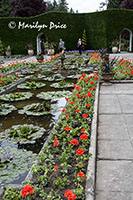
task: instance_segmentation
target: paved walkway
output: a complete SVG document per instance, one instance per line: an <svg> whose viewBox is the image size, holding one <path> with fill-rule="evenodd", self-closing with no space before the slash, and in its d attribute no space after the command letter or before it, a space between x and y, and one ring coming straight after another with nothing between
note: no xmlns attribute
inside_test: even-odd
<svg viewBox="0 0 133 200"><path fill-rule="evenodd" d="M9 59L4 59L4 64L1 65L5 66L9 66L7 65L10 64L10 63L18 61L18 62L22 62L26 60L26 62L35 62L36 63L37 62L36 57L37 56L33 56L31 57L22 58L14 59L16 58L12 59L8 60ZM44 55L44 59L49 59L50 57L51 56Z"/></svg>
<svg viewBox="0 0 133 200"><path fill-rule="evenodd" d="M36 62L36 56L32 56L32 57L23 58L13 59L9 59L11 60L4 59L4 64L1 65L6 66L9 64L14 61L15 62L16 61L23 62L25 60L28 62ZM133 60L133 53L122 53L118 54L110 54L110 58L118 57L121 58L125 58ZM44 59L48 59L51 57L46 55L45 54Z"/></svg>
<svg viewBox="0 0 133 200"><path fill-rule="evenodd" d="M126 59L132 60L133 62L133 53L122 52L120 53L114 54L110 54L110 58L119 57L120 59L124 57Z"/></svg>
<svg viewBox="0 0 133 200"><path fill-rule="evenodd" d="M123 83L119 84L114 84L111 86L100 86L100 94L98 128L98 144L97 161L96 184L96 200L133 200L133 83Z"/></svg>

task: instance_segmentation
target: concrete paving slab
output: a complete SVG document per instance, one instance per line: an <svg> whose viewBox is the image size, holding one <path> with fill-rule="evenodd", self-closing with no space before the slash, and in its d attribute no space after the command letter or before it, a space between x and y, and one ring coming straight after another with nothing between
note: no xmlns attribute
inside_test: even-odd
<svg viewBox="0 0 133 200"><path fill-rule="evenodd" d="M119 100L123 113L133 113L133 95L120 95L118 96Z"/></svg>
<svg viewBox="0 0 133 200"><path fill-rule="evenodd" d="M99 101L100 100L99 114L109 113L107 114L112 113L122 113L121 107L120 106L118 97L115 95L100 95Z"/></svg>
<svg viewBox="0 0 133 200"><path fill-rule="evenodd" d="M133 161L126 161L122 160L124 161L97 161L97 169L98 173L97 174L97 178L96 185L97 191L101 190L103 191L126 192L133 193ZM113 199L108 199L111 200ZM121 200L120 198L119 200Z"/></svg>
<svg viewBox="0 0 133 200"><path fill-rule="evenodd" d="M125 124L129 127L133 127L133 114L124 114Z"/></svg>
<svg viewBox="0 0 133 200"><path fill-rule="evenodd" d="M125 95L130 94L132 95L133 93L133 84L129 83L113 83L113 84L109 86L105 86L101 85L100 90L100 94L120 94L122 95L127 94Z"/></svg>
<svg viewBox="0 0 133 200"><path fill-rule="evenodd" d="M108 124L109 127L114 126L122 126L120 125L124 124L124 119L122 114L110 114L112 115L107 114L103 114L101 115L100 116L99 121L99 125L103 125L107 126Z"/></svg>
<svg viewBox="0 0 133 200"><path fill-rule="evenodd" d="M129 134L130 137L133 142L133 126L129 126L128 128Z"/></svg>
<svg viewBox="0 0 133 200"><path fill-rule="evenodd" d="M117 58L121 59L124 58L129 60L133 60L133 53L124 52L120 51L122 52L115 54L109 54L109 57L112 58Z"/></svg>
<svg viewBox="0 0 133 200"><path fill-rule="evenodd" d="M103 86L103 84L100 88L100 94L110 94L114 92L115 91L115 87L113 83L112 85L108 86Z"/></svg>
<svg viewBox="0 0 133 200"><path fill-rule="evenodd" d="M117 92L119 90L123 91L127 90L128 91L132 90L133 92L133 84L127 83L121 84L117 83L119 84L114 84L114 87Z"/></svg>
<svg viewBox="0 0 133 200"><path fill-rule="evenodd" d="M99 140L98 143L98 152L97 157L100 159L123 159L128 160L133 159L133 149L131 144L130 141L126 140L127 141L121 140Z"/></svg>
<svg viewBox="0 0 133 200"><path fill-rule="evenodd" d="M106 191L97 191L96 196L96 200L133 200L133 193L121 192Z"/></svg>
<svg viewBox="0 0 133 200"><path fill-rule="evenodd" d="M129 140L129 135L127 129L124 124L119 125L121 126L118 125L116 128L116 126L112 126L111 124L111 126L105 125L99 125L98 130L98 137L99 141L101 139L110 140L114 139L112 140ZM131 128L132 136L133 138L133 128Z"/></svg>

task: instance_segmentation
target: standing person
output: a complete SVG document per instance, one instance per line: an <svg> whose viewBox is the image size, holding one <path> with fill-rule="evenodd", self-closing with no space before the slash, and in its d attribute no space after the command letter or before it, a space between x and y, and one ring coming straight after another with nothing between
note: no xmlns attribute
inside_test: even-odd
<svg viewBox="0 0 133 200"><path fill-rule="evenodd" d="M61 39L60 38L59 47L58 45L59 52L63 52L62 51L64 48L64 41Z"/></svg>
<svg viewBox="0 0 133 200"><path fill-rule="evenodd" d="M81 56L82 52L82 40L79 38L77 45L77 46L79 50L79 53Z"/></svg>

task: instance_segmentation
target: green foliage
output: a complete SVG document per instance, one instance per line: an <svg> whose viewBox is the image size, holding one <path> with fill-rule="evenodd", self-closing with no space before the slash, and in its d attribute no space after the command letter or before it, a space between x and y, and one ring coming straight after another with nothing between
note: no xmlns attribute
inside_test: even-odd
<svg viewBox="0 0 133 200"><path fill-rule="evenodd" d="M9 183L19 178L19 175L25 173L27 169L28 171L29 165L29 164L33 164L32 163L35 159L36 158L36 154L34 154L30 151L25 150L23 149L19 149L15 147L10 146L6 146L4 147L0 147L1 162L0 160L0 162L4 165L2 166L1 164L0 173L0 184L5 183ZM11 197L10 199L12 199ZM5 198L7 200L8 198L7 199Z"/></svg>
<svg viewBox="0 0 133 200"><path fill-rule="evenodd" d="M5 139L14 143L15 143L19 142L20 146L22 144L34 144L38 138L42 137L43 133L44 135L45 129L43 128L41 128L37 126L25 124L23 125L15 125L10 128L11 129L6 129L5 131L0 134L0 137L1 141L5 141Z"/></svg>
<svg viewBox="0 0 133 200"><path fill-rule="evenodd" d="M16 93L12 93L0 95L0 99L6 101L17 101L21 100L30 99L31 98L33 94L30 92L14 92Z"/></svg>
<svg viewBox="0 0 133 200"><path fill-rule="evenodd" d="M34 90L45 86L46 84L40 82L30 81L32 82L27 81L26 82L21 84L17 86L19 89L32 89L30 90L34 89Z"/></svg>
<svg viewBox="0 0 133 200"><path fill-rule="evenodd" d="M8 104L4 104L0 103L0 116L6 115L10 113L14 110L16 110L16 108L12 105Z"/></svg>
<svg viewBox="0 0 133 200"><path fill-rule="evenodd" d="M87 46L87 41L86 30L84 28L82 38L82 44L83 48L86 48Z"/></svg>
<svg viewBox="0 0 133 200"><path fill-rule="evenodd" d="M120 5L123 0L109 0L108 3L107 9L114 8L120 8Z"/></svg>
<svg viewBox="0 0 133 200"><path fill-rule="evenodd" d="M84 29L87 30L86 35L88 41L89 49L99 49L109 47L112 41L120 35L122 31L125 27L131 30L133 29L132 27L133 11L129 10L116 9L114 10L108 10L100 12L90 13L82 13L84 14L78 13L78 14L58 12L50 12L39 15L34 17L24 18L18 17L20 18L0 18L0 25L1 29L0 30L1 40L4 41L3 45L6 46L10 45L12 48L12 54L27 53L25 47L28 43L32 43L36 48L36 39L39 33L44 32L50 43L54 42L58 44L60 37L65 41L66 49L69 50L77 49L77 39L81 36ZM31 29L33 30L27 28L23 29L19 29L17 28L20 21L26 24L32 24L37 21L41 24L45 24L49 26L50 22L54 22L55 24L59 23L68 25L66 29L52 29L46 28L39 31L36 29ZM14 21L16 24L16 28L12 29L9 28L8 25L10 21ZM20 38L20 31L21 33L21 41Z"/></svg>
<svg viewBox="0 0 133 200"><path fill-rule="evenodd" d="M68 96L72 95L71 94L71 92L69 91L54 91L52 92L42 92L37 95L38 98L48 100L56 99Z"/></svg>
<svg viewBox="0 0 133 200"><path fill-rule="evenodd" d="M0 55L3 55L4 54L4 50L2 41L0 39Z"/></svg>
<svg viewBox="0 0 133 200"><path fill-rule="evenodd" d="M11 8L9 4L9 1L11 0L1 0L0 5L0 17L9 17L9 16L11 12Z"/></svg>
<svg viewBox="0 0 133 200"><path fill-rule="evenodd" d="M5 192L4 197L3 195L3 200L20 200L21 199L21 195L19 191L16 190L16 188L8 188Z"/></svg>

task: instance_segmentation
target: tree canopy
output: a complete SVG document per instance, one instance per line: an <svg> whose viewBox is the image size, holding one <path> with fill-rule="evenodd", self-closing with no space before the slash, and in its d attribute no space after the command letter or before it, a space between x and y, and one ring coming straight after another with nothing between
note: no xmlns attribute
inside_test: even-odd
<svg viewBox="0 0 133 200"><path fill-rule="evenodd" d="M47 5L45 1L43 0L10 0L10 4L12 9L11 16L16 17L28 17L38 15L42 13L44 13L48 11Z"/></svg>
<svg viewBox="0 0 133 200"><path fill-rule="evenodd" d="M69 8L68 9L68 4L66 0L59 0L58 2L55 0L52 2L49 0L48 3L48 9L51 11L61 11L68 12ZM72 9L71 11L73 11Z"/></svg>
<svg viewBox="0 0 133 200"><path fill-rule="evenodd" d="M6 17L10 16L11 10L11 6L10 8L9 1L11 0L1 0L0 3L0 17Z"/></svg>
<svg viewBox="0 0 133 200"><path fill-rule="evenodd" d="M120 8L120 3L121 5L122 0L109 0L108 2L107 9L114 8Z"/></svg>
<svg viewBox="0 0 133 200"><path fill-rule="evenodd" d="M133 9L133 0L123 0L121 3L120 7L122 8L129 9Z"/></svg>

